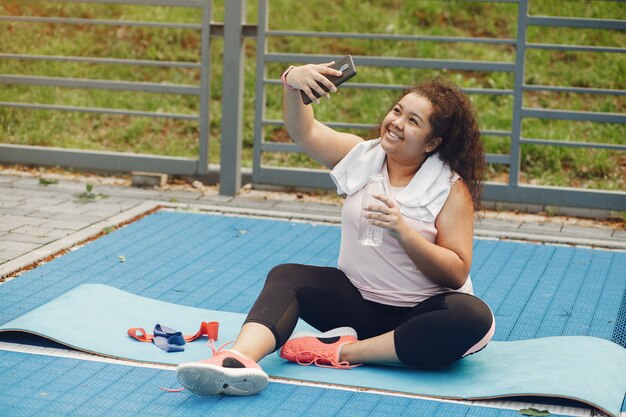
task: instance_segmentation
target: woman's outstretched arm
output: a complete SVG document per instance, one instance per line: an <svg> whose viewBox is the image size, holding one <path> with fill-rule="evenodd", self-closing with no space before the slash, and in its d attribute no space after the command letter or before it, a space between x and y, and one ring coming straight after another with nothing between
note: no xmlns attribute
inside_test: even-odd
<svg viewBox="0 0 626 417"><path fill-rule="evenodd" d="M302 90L313 99L312 89L316 91L323 97L329 98L330 94L323 90L317 83L318 81L326 85L330 92L336 92L336 87L323 75L341 75L339 71L330 68L331 63L322 64L311 64L293 68L287 73L285 80L294 90L284 87L283 100L283 115L288 133L295 143L299 146L309 155L331 169L355 146L364 140L356 135L339 132L321 123L315 119L312 105L305 105L302 100L300 90Z"/></svg>

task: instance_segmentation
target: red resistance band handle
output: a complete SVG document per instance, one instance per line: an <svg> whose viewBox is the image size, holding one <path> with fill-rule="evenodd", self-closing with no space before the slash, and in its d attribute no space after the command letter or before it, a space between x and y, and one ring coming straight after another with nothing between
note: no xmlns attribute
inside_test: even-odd
<svg viewBox="0 0 626 417"><path fill-rule="evenodd" d="M198 339L198 338L206 335L209 340L217 341L218 337L219 327L219 322L214 321L210 322L201 322L200 328L196 334L187 336L184 336L185 341L189 342ZM148 333L142 328L131 328L126 332L129 336L141 342L146 342L151 343L153 339L153 335Z"/></svg>
<svg viewBox="0 0 626 417"><path fill-rule="evenodd" d="M183 336L187 342L192 341L202 336L206 335L209 340L217 341L218 337L219 326L219 322L214 321L210 322L202 322L198 331L195 335L189 336Z"/></svg>

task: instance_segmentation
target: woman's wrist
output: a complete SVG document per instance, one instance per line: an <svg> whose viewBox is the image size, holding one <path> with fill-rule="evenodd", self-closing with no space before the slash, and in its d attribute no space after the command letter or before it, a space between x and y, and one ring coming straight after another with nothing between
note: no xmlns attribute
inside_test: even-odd
<svg viewBox="0 0 626 417"><path fill-rule="evenodd" d="M281 76L281 79L283 86L289 90L296 90L298 89L290 85L287 81L287 77L290 71L294 69L296 67L294 66L289 66L283 73Z"/></svg>

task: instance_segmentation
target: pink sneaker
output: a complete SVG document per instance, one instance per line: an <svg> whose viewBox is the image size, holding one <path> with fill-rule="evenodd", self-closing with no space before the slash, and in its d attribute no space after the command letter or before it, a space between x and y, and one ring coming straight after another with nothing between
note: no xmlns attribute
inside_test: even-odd
<svg viewBox="0 0 626 417"><path fill-rule="evenodd" d="M343 345L357 341L357 334L355 330L349 327L341 327L322 333L300 332L292 335L289 339L278 351L279 356L289 361L297 363L301 365L309 365L313 364L322 367L345 369L353 368L360 365L351 365L347 362L339 362L340 352Z"/></svg>
<svg viewBox="0 0 626 417"><path fill-rule="evenodd" d="M244 396L257 394L265 388L268 383L268 376L257 363L234 351L222 350L225 344L216 351L212 343L213 356L209 359L197 362L182 363L176 367L176 378L183 387L192 392L199 395L221 395Z"/></svg>

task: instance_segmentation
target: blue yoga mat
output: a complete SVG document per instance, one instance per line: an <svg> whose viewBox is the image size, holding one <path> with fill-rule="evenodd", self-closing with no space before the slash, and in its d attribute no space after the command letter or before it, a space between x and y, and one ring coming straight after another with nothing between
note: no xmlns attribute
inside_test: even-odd
<svg viewBox="0 0 626 417"><path fill-rule="evenodd" d="M492 342L483 350L441 370L421 370L402 367L365 366L349 370L339 370L300 366L283 360L274 354L264 358L260 364L269 375L278 378L294 379L417 394L434 397L456 399L482 399L515 396L541 396L565 398L586 403L613 416L618 416L626 390L626 349L610 341L589 336L560 336L510 342ZM205 359L211 355L205 338L186 344L184 352L167 353L150 344L136 341L125 334L129 327L144 327L149 333L157 322L188 334L194 334L202 321L219 321L220 327L218 345L235 339L245 316L241 314L201 309L168 303L131 294L106 285L84 284L30 312L0 327L0 331L21 331L36 334L77 349L106 356L144 362L171 364ZM309 328L303 322L299 329Z"/></svg>

